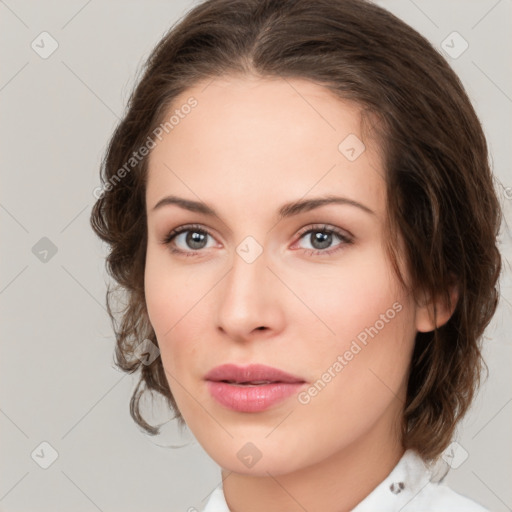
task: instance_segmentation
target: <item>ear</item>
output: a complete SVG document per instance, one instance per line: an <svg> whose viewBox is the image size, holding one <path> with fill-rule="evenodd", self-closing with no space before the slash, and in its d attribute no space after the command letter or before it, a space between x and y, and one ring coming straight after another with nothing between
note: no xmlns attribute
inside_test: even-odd
<svg viewBox="0 0 512 512"><path fill-rule="evenodd" d="M450 302L448 305L441 297L434 300L423 295L423 302L416 306L416 330L422 332L429 332L444 325L450 318L455 310L459 295L457 285L450 286ZM434 308L435 306L437 317L435 323L434 321Z"/></svg>

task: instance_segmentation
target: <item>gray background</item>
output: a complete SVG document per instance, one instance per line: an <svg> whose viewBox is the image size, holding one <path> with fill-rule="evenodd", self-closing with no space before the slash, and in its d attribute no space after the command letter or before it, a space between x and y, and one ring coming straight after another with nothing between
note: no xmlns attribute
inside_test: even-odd
<svg viewBox="0 0 512 512"><path fill-rule="evenodd" d="M1 304L0 511L185 511L190 507L203 508L207 496L220 480L220 470L188 432L181 434L172 421L166 425L163 435L155 438L142 434L129 415L128 403L136 380L113 367L114 338L104 305L106 275L103 268L105 249L91 231L88 221L94 198L91 191L99 185L98 167L108 139L121 115L141 64L169 26L196 3L190 1L0 0L0 37L1 173L0 218L1 236L0 299ZM442 52L442 42L455 30L470 44L458 58L447 57L464 84L488 135L499 192L508 221L512 223L511 126L512 71L510 65L512 0L382 0L378 2L426 36ZM465 421L459 427L456 440L468 456L459 467L451 469L446 479L453 488L496 511L512 510L511 462L512 386L510 329L512 308L512 237L510 227L503 228L500 239L506 267L501 281L502 303L486 333L486 354L490 375ZM30 47L34 40L43 52L40 34L47 30L59 45L46 60ZM155 409L155 420L163 422L171 416L162 406ZM463 48L461 39L447 40L455 52ZM59 456L46 470L40 466L51 462L52 448ZM46 38L43 51L49 51L51 41ZM168 449L168 445L186 445L179 449Z"/></svg>

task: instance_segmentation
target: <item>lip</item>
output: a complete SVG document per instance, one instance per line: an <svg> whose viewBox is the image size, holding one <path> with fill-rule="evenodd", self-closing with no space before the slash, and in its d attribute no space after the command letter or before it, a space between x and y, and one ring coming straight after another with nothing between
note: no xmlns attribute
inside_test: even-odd
<svg viewBox="0 0 512 512"><path fill-rule="evenodd" d="M305 385L305 380L278 369L264 365L254 364L247 366L239 366L232 364L225 364L212 369L205 377L209 391L213 398L222 405L232 410L240 412L261 412L295 394ZM245 385L242 383L253 382L263 382L269 383L254 385Z"/></svg>
<svg viewBox="0 0 512 512"><path fill-rule="evenodd" d="M287 383L303 383L305 380L276 368L259 364L252 364L245 366L240 366L233 364L225 364L214 368L205 375L205 380L214 381L231 381L238 383L257 381L265 381Z"/></svg>

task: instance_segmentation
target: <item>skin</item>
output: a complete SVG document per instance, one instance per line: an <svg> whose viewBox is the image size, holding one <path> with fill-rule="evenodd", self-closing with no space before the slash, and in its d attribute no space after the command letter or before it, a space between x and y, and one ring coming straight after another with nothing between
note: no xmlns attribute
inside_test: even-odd
<svg viewBox="0 0 512 512"><path fill-rule="evenodd" d="M352 162L337 147L351 133L363 140L359 106L338 99L321 86L302 79L278 79L229 76L198 84L175 99L172 111L193 95L199 104L160 140L150 154L146 195L148 237L145 282L146 303L170 387L186 423L207 453L221 466L227 504L233 512L268 511L343 511L352 509L386 477L403 454L399 429L415 332L433 330L431 302L416 304L410 293L400 287L384 248L386 200L383 166L376 145L364 138L366 150ZM362 331L374 324L397 302L402 308L355 356L307 403L301 403L295 395L260 413L235 412L220 405L209 393L203 376L221 363L263 363L302 377L310 387L344 354ZM278 210L285 203L329 194L346 197L371 209L373 214L348 204L329 204L279 221ZM219 216L208 216L171 205L153 208L163 197L172 195L209 204ZM187 245L186 232L167 245L161 242L172 229L192 223L209 232L202 245ZM352 243L343 242L336 234L322 249L306 231L312 227L325 234L324 224L350 235ZM237 247L250 235L264 251L250 264L237 253ZM262 457L250 468L236 454L246 443L252 443ZM438 304L438 326L447 321L451 313ZM189 256L171 252L171 246L193 255Z"/></svg>

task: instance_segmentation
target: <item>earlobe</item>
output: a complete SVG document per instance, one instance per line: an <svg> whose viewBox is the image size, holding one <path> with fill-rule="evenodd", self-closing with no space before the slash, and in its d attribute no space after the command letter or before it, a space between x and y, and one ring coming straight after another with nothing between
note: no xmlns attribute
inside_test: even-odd
<svg viewBox="0 0 512 512"><path fill-rule="evenodd" d="M446 304L442 298L439 298L434 301L428 298L424 298L423 302L416 307L416 329L420 332L429 332L446 324L451 317L456 307L458 299L458 290L455 285L450 287L450 304ZM434 304L436 309L436 321L434 321Z"/></svg>

